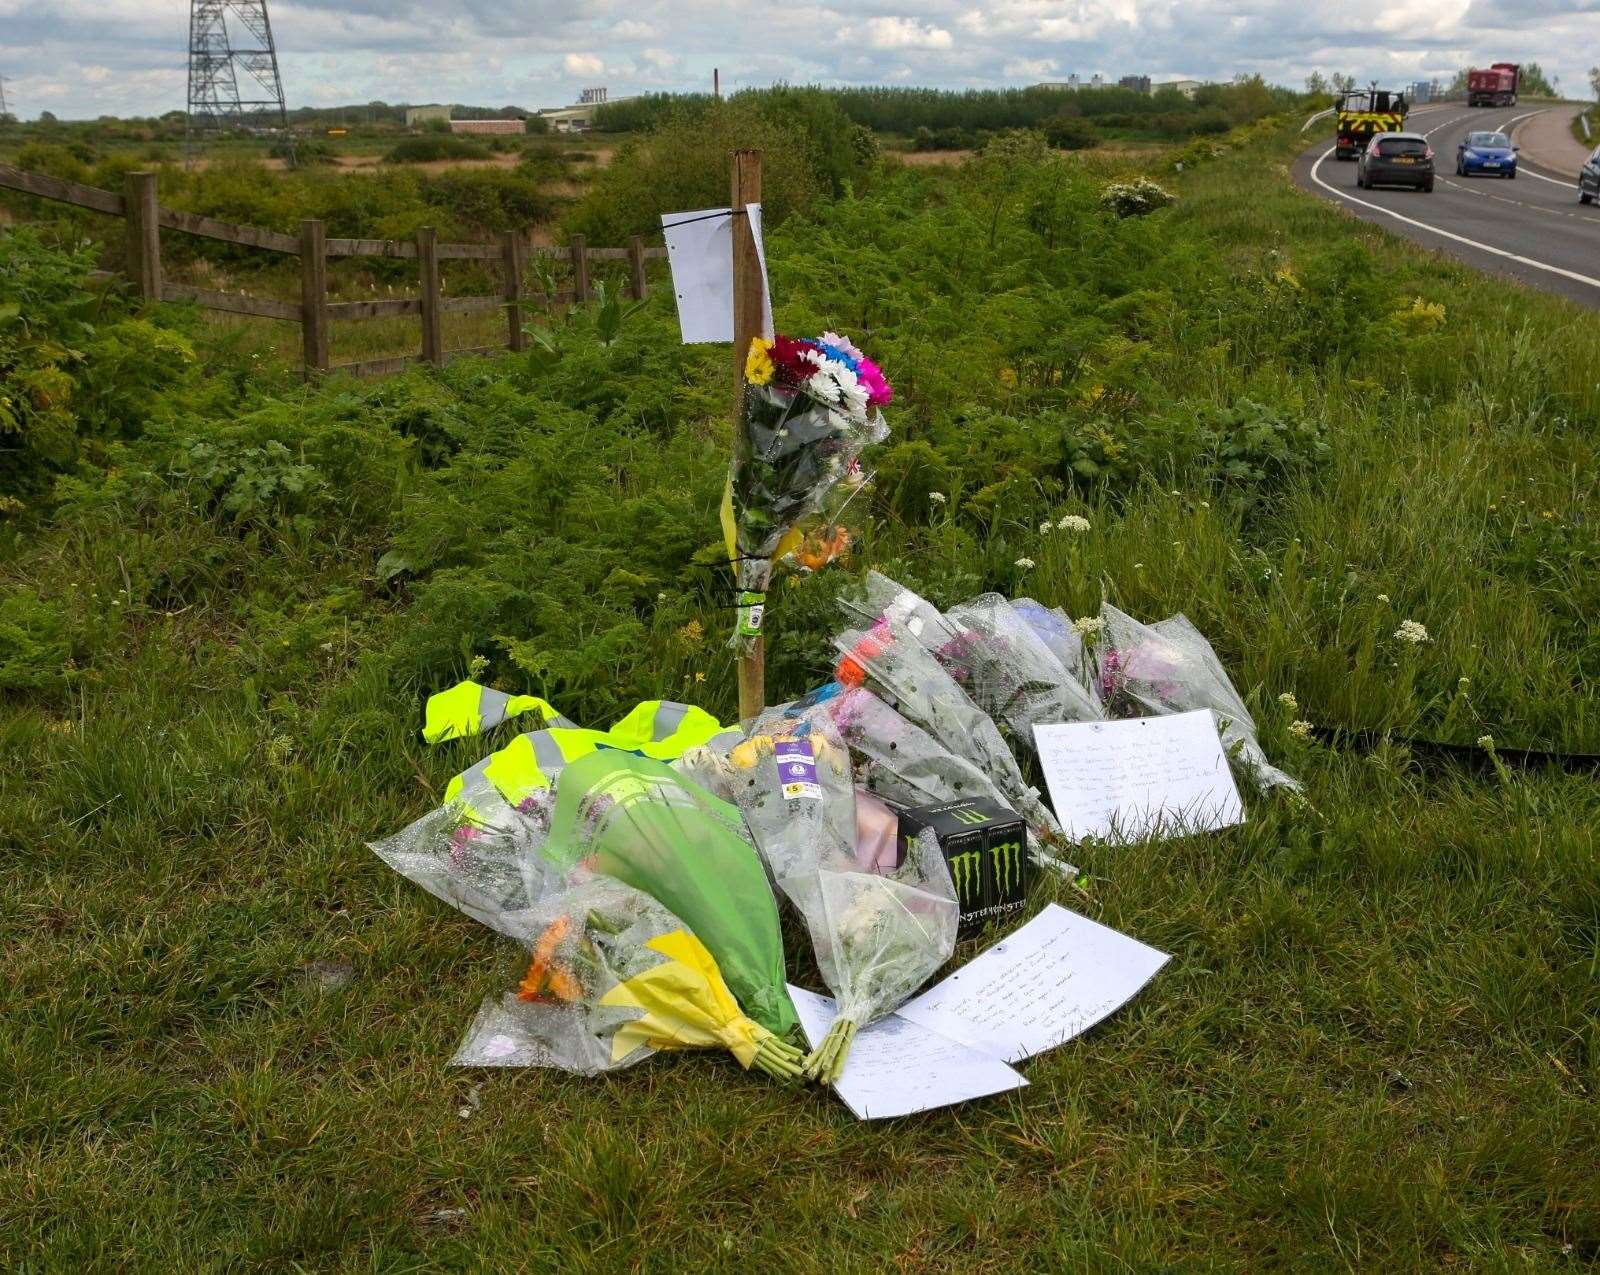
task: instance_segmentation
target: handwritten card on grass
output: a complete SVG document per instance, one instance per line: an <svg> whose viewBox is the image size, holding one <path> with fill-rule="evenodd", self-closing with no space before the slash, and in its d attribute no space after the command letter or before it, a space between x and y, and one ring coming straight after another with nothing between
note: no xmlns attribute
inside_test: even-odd
<svg viewBox="0 0 1600 1275"><path fill-rule="evenodd" d="M1122 720L1034 725L1036 746L1053 807L1066 835L1075 841L1093 837L1114 841L1136 841L1158 836L1212 830L1245 822L1244 809L1210 709L1178 714Z"/></svg>

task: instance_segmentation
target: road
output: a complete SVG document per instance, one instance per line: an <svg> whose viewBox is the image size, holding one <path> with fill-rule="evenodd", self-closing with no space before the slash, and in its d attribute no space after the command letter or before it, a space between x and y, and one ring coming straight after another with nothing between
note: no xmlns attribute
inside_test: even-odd
<svg viewBox="0 0 1600 1275"><path fill-rule="evenodd" d="M1323 137L1294 163L1295 180L1306 190L1343 205L1354 214L1433 249L1444 251L1488 272L1506 275L1600 309L1600 205L1579 206L1574 179L1520 159L1517 179L1454 176L1456 146L1469 130L1506 129L1546 108L1469 108L1458 102L1416 109L1408 118L1408 129L1425 134L1436 152L1436 185L1432 194L1400 189L1357 190L1354 163L1335 160L1331 144L1332 119L1312 125Z"/></svg>

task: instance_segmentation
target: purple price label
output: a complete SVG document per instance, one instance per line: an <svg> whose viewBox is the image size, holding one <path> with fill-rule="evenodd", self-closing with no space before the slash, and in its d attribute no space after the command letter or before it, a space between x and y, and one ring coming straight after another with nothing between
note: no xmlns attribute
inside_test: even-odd
<svg viewBox="0 0 1600 1275"><path fill-rule="evenodd" d="M781 740L774 743L774 750L780 784L786 798L819 797L823 794L818 783L815 756L809 740Z"/></svg>

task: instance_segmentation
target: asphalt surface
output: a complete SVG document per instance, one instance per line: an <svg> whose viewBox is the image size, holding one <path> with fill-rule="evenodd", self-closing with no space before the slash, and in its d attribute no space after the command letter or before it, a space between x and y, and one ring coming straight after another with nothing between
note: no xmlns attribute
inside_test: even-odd
<svg viewBox="0 0 1600 1275"><path fill-rule="evenodd" d="M1294 164L1295 180L1304 188L1389 231L1454 256L1485 271L1512 277L1600 310L1600 205L1579 206L1574 179L1520 158L1516 180L1484 176L1461 178L1454 175L1456 146L1469 130L1506 129L1546 108L1469 108L1459 102L1415 109L1408 118L1407 130L1425 134L1435 150L1436 187L1430 194L1404 189L1357 190L1354 163L1333 158L1331 117L1310 126L1321 137Z"/></svg>

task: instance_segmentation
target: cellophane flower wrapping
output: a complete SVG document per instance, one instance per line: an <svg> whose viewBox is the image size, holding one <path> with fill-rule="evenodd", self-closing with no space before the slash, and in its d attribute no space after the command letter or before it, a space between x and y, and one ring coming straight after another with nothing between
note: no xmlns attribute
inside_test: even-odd
<svg viewBox="0 0 1600 1275"><path fill-rule="evenodd" d="M1074 628L1071 618L1059 607L1048 607L1032 598L1018 598L1011 601L1010 605L1014 611L1081 687L1085 688L1098 707L1100 702L1096 682L1096 671L1092 655L1086 648L1082 638Z"/></svg>
<svg viewBox="0 0 1600 1275"><path fill-rule="evenodd" d="M900 715L923 728L948 751L972 763L998 789L1006 805L1020 814L1046 846L1065 844L1059 824L1034 788L1026 783L1017 762L992 719L980 709L912 631L917 616L888 613L866 629L847 629L834 639L841 656L838 668L839 681L847 688L866 686L893 704ZM1040 858L1049 867L1060 868L1059 861Z"/></svg>
<svg viewBox="0 0 1600 1275"><path fill-rule="evenodd" d="M648 894L682 921L710 952L743 1011L779 1038L795 1034L799 1022L788 993L776 902L759 857L737 809L665 763L608 748L582 757L565 767L558 782L552 826L541 856L575 883L595 875L611 877Z"/></svg>
<svg viewBox="0 0 1600 1275"><path fill-rule="evenodd" d="M1112 717L1132 717L1209 709L1214 713L1225 749L1261 791L1281 786L1299 792L1301 784L1271 764L1258 743L1254 721L1210 644L1201 632L1181 613L1153 624L1142 623L1106 602L1100 612L1103 625L1096 654L1101 699Z"/></svg>
<svg viewBox="0 0 1600 1275"><path fill-rule="evenodd" d="M1104 717L1098 703L1000 594L983 594L944 613L910 589L873 570L864 579L859 590L840 598L845 610L869 621L885 616L899 619L981 709L1000 727L1017 754L1034 751L1033 724L1093 720Z"/></svg>
<svg viewBox="0 0 1600 1275"><path fill-rule="evenodd" d="M566 886L564 876L538 854L548 835L554 796L546 789L531 794L512 807L492 784L480 776L470 779L458 799L429 812L399 832L369 847L396 872L485 926L520 942L527 941L539 922L533 911L542 899Z"/></svg>
<svg viewBox="0 0 1600 1275"><path fill-rule="evenodd" d="M819 513L837 485L858 472L857 462L863 448L887 437L888 429L875 403L887 400L888 390L860 374L866 364L852 346L778 338L773 343L757 340L750 351L729 477L729 500L736 581L740 592L739 617L732 645L744 651L756 638L774 563L787 537L807 519Z"/></svg>
<svg viewBox="0 0 1600 1275"><path fill-rule="evenodd" d="M864 870L858 860L856 791L849 750L826 713L816 710L795 717L778 710L761 715L750 728L750 738L729 752L734 798L778 889L790 901L806 925L821 976L838 1003L839 1019L859 1030L899 1006L948 960L954 949L960 910L944 857L932 835L911 840L899 864L888 871Z"/></svg>
<svg viewBox="0 0 1600 1275"><path fill-rule="evenodd" d="M633 997L616 993L632 980L661 969L658 979L678 976L678 971L664 969L674 957L652 945L687 931L681 921L647 894L614 880L596 876L549 896L523 914L527 927L519 989L485 999L451 1063L464 1066L553 1067L585 1075L633 1065L669 1043L707 1044L688 1030L663 1026L660 1010L652 1017ZM736 1033L738 1015L730 1015L691 983L687 996L690 1019L724 1020L724 1029Z"/></svg>

